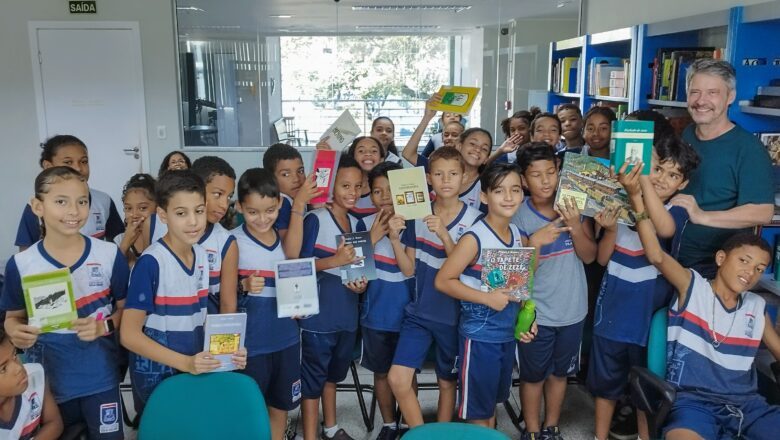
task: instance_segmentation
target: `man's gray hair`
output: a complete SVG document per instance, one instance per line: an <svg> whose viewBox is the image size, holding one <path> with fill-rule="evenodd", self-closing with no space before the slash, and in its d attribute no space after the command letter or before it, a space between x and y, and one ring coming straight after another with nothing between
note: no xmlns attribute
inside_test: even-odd
<svg viewBox="0 0 780 440"><path fill-rule="evenodd" d="M707 58L703 58L694 61L687 70L686 75L686 91L689 89L693 76L700 73L707 74L719 77L725 81L729 90L736 90L736 75L734 67L729 62L722 60L718 60Z"/></svg>

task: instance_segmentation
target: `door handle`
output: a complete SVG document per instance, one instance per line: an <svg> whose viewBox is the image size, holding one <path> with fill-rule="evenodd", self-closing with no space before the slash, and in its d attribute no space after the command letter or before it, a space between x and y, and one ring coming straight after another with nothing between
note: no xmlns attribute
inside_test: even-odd
<svg viewBox="0 0 780 440"><path fill-rule="evenodd" d="M138 146L131 148L127 148L123 149L124 152L133 153L138 153L140 152L140 148Z"/></svg>

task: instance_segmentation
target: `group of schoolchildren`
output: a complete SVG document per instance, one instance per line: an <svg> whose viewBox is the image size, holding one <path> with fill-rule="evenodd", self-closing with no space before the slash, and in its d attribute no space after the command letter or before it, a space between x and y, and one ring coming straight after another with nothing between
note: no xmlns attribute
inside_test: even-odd
<svg viewBox="0 0 780 440"><path fill-rule="evenodd" d="M375 119L370 136L357 137L339 159L329 203L317 206L309 202L321 195L295 147L277 143L263 155L263 168L251 168L238 178L226 161L210 155L191 162L181 151L166 156L157 179L145 174L134 175L123 188L124 227L108 195L88 187L89 166L86 146L74 136L55 136L44 145L33 199L25 209L16 243L22 250L8 261L0 307L6 314L0 347L0 438L56 439L65 426L86 423L90 438L123 438L119 383L129 369L135 407L139 415L158 383L177 373L209 373L221 363L202 348L206 314L247 312L246 344L231 359L239 370L255 379L267 403L273 439L284 438L289 411L301 406L304 439L350 439L336 417L336 387L347 375L358 338L362 339L361 365L374 373L374 390L383 423L378 439L391 439L424 422L416 390L416 375L433 351L439 392L436 421L458 419L495 428L496 405L508 399L517 365L526 439L562 439L558 426L568 378L578 372L589 301L585 263L606 266L593 313L593 338L586 384L595 399L595 438L606 440L616 403L625 393L630 367L643 364L652 313L670 303L670 351L685 357L671 380L681 389L667 432L717 433L718 426L737 423L714 402L738 395L740 404L730 404L743 436L755 438L770 436L780 412L756 396L753 363L761 339L775 356L780 355L780 341L764 315L764 300L748 292L770 262L768 245L754 236L737 235L715 256L720 268L714 281L679 266L673 257L687 220L686 210L666 203L686 185L699 160L695 151L676 136L666 120L654 111L638 111L628 117L656 122L651 175L640 175L641 163L614 171L635 209L636 226L617 224L618 210L608 207L591 219L582 216L574 200L555 201L561 163L570 152L608 158L612 109L595 106L583 117L576 105L562 105L556 114L521 110L501 123L507 140L494 152L490 131L465 127L461 116L444 113L439 123L441 131L420 155L416 149L436 112L429 106L441 97L434 95L406 147L399 153L394 143L394 126L388 118ZM480 280L484 249L511 249L534 246L537 253L533 292L537 316L529 332L513 334L520 305L505 288L487 290ZM78 314L70 329L46 333L28 323L22 281L25 276L69 267ZM274 263L283 259L315 257L320 313L312 316L277 318ZM401 168L401 157L414 166L424 166L433 199L430 216L410 221L394 213L388 173ZM340 267L361 261L355 249L336 237L355 231L370 231L378 279L341 283ZM647 426L639 412L639 437L648 440ZM751 314L752 320L734 322L736 312ZM711 337L714 343L696 346L698 340ZM229 203L236 192L235 214ZM317 148L329 148L326 137ZM396 404L403 418L396 421ZM23 350L24 366L16 351Z"/></svg>

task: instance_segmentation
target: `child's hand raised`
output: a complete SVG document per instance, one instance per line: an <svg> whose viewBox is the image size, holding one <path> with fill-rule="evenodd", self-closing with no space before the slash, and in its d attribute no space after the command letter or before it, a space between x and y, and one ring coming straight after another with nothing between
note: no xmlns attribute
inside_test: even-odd
<svg viewBox="0 0 780 440"><path fill-rule="evenodd" d="M440 237L444 234L448 234L446 227L440 217L432 214L425 217L423 221L426 225L428 227L429 231L434 233Z"/></svg>
<svg viewBox="0 0 780 440"><path fill-rule="evenodd" d="M617 175L618 181L625 189L627 194L631 197L641 195L640 178L643 165L641 161L635 163L631 171L626 173L627 168L630 164L627 162L622 165Z"/></svg>
<svg viewBox="0 0 780 440"><path fill-rule="evenodd" d="M265 278L257 273L254 273L241 280L241 287L243 292L248 293L252 293L256 294L260 293L264 288L265 282Z"/></svg>
<svg viewBox="0 0 780 440"><path fill-rule="evenodd" d="M376 215L375 219L371 227L370 232L370 236L372 244L374 245L380 241L383 237L387 235L389 231L389 227L388 223L393 213L383 210L379 210Z"/></svg>
<svg viewBox="0 0 780 440"><path fill-rule="evenodd" d="M539 249L543 246L550 244L556 241L561 233L571 231L571 227L563 226L563 221L561 218L557 218L535 232L529 239L529 246Z"/></svg>
<svg viewBox="0 0 780 440"><path fill-rule="evenodd" d="M233 354L231 358L231 362L239 369L245 369L247 362L247 352L246 348L242 347L237 352Z"/></svg>
<svg viewBox="0 0 780 440"><path fill-rule="evenodd" d="M368 282L364 276L359 279L350 281L345 285L348 289L357 294L364 293L367 287Z"/></svg>
<svg viewBox="0 0 780 440"><path fill-rule="evenodd" d="M425 112L424 114L424 118L430 120L434 118L438 110L431 109L431 106L440 103L442 99L442 95L438 93L434 93L426 102Z"/></svg>
<svg viewBox="0 0 780 440"><path fill-rule="evenodd" d="M330 136L325 136L325 137L321 139L316 143L315 148L318 149L330 150L332 149L330 145L327 141L329 140Z"/></svg>
<svg viewBox="0 0 780 440"><path fill-rule="evenodd" d="M564 223L574 231L579 230L582 226L581 214L577 205L576 200L572 197L564 197L561 204L560 202L555 208L555 211L559 214Z"/></svg>
<svg viewBox="0 0 780 440"><path fill-rule="evenodd" d="M343 266L349 264L355 264L365 257L358 257L355 250L353 245L349 245L345 244L345 239L346 238L342 237L337 249L336 253L334 256L336 260L337 266Z"/></svg>
<svg viewBox="0 0 780 440"><path fill-rule="evenodd" d="M524 136L520 133L515 133L515 134L506 139L498 149L497 152L505 154L510 153L517 150L523 140Z"/></svg>
<svg viewBox="0 0 780 440"><path fill-rule="evenodd" d="M599 212L594 216L594 220L604 229L610 231L615 231L617 226L617 221L620 211L620 207L609 205L605 206L603 210Z"/></svg>
<svg viewBox="0 0 780 440"><path fill-rule="evenodd" d="M404 217L399 215L393 215L388 221L388 235L391 240L396 240L400 239L400 235L403 230L406 229L406 221Z"/></svg>
<svg viewBox="0 0 780 440"><path fill-rule="evenodd" d="M510 295L511 289L509 288L498 288L500 289L495 289L483 295L484 300L483 304L498 312L502 311L510 302L515 302L520 301Z"/></svg>
<svg viewBox="0 0 780 440"><path fill-rule="evenodd" d="M520 342L524 343L528 343L530 342L534 339L538 332L538 327L536 322L535 320L532 324L531 328L528 332L522 333L520 333Z"/></svg>
<svg viewBox="0 0 780 440"><path fill-rule="evenodd" d="M127 222L126 227L125 234L122 239L121 245L120 247L124 248L128 248L141 236L143 229L145 218L142 217L139 221L131 222Z"/></svg>
<svg viewBox="0 0 780 440"><path fill-rule="evenodd" d="M26 324L13 324L15 325L6 327L7 329L9 338L14 346L21 349L26 349L32 347L37 341L38 336L40 333L40 328L38 327Z"/></svg>
<svg viewBox="0 0 780 440"><path fill-rule="evenodd" d="M194 375L210 372L220 367L221 363L218 359L216 359L207 351L203 351L188 358L187 372Z"/></svg>
<svg viewBox="0 0 780 440"><path fill-rule="evenodd" d="M318 189L316 183L316 176L314 171L308 175L298 191L293 201L293 208L303 211L312 199L321 195L323 189Z"/></svg>

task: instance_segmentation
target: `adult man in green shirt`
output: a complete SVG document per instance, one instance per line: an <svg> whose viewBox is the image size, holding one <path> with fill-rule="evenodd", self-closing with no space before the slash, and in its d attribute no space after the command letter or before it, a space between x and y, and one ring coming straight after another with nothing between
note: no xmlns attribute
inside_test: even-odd
<svg viewBox="0 0 780 440"><path fill-rule="evenodd" d="M728 119L728 107L735 99L736 78L734 69L728 62L709 59L701 59L694 62L688 70L686 77L688 110L694 122L684 130L683 138L694 147L702 160L683 193L672 199L672 203L684 207L690 215L690 223L684 228L678 259L683 266L694 268L707 278L713 278L716 271L714 255L726 238L742 230L771 222L774 211L773 171L767 151L756 137Z"/></svg>

